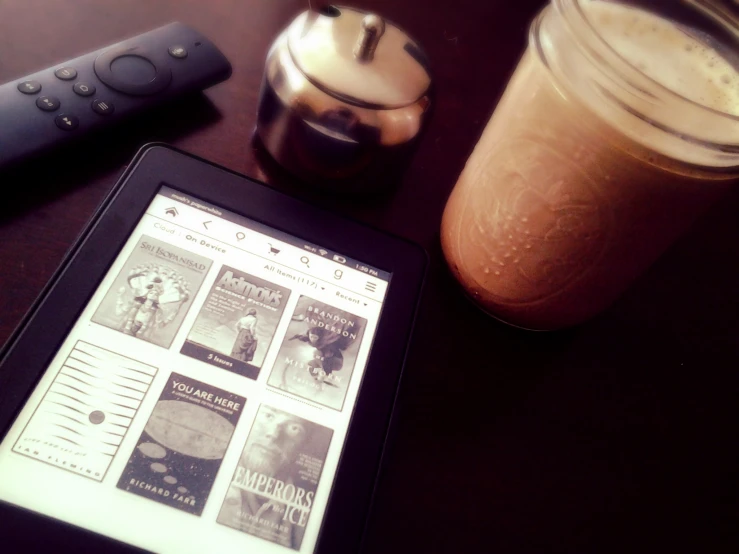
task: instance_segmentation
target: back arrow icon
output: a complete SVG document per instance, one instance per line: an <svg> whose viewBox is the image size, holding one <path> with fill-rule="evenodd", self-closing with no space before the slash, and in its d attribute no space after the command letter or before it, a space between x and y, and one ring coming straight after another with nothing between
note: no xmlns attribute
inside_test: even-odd
<svg viewBox="0 0 739 554"><path fill-rule="evenodd" d="M212 221L206 221L208 222L203 222L204 228L205 226L206 230L208 230L208 226L206 226L210 223L212 223Z"/></svg>

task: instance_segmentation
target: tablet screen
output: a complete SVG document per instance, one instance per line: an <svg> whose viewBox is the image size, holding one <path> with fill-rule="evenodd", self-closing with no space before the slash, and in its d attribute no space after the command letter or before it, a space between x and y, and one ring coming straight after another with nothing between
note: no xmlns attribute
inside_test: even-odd
<svg viewBox="0 0 739 554"><path fill-rule="evenodd" d="M318 244L312 244L163 185L79 317L0 446L0 475L0 499L145 549L161 552L284 552L286 548L306 553L314 551L391 274Z"/></svg>

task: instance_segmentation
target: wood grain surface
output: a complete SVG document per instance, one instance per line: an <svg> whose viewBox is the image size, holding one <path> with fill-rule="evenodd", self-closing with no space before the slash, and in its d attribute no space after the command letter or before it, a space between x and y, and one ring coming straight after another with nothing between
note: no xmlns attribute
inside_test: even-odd
<svg viewBox="0 0 739 554"><path fill-rule="evenodd" d="M699 223L608 311L581 327L563 332L538 334L515 330L486 317L465 299L446 270L438 243L439 225L444 204L526 43L529 22L544 0L356 0L355 6L376 11L404 28L425 47L432 63L437 89L436 108L426 134L400 186L393 194L365 201L337 198L316 192L263 161L252 140L263 61L272 39L309 3L293 0L3 0L0 4L0 82L6 82L174 20L190 24L211 38L234 64L233 78L204 93L139 117L72 148L0 175L0 344L7 339L136 150L147 141L162 140L301 197L421 244L430 254L431 266L401 391L397 421L365 540L368 553L465 552L536 553L739 552L738 522L739 462L737 403L739 358L739 194L732 194Z"/></svg>

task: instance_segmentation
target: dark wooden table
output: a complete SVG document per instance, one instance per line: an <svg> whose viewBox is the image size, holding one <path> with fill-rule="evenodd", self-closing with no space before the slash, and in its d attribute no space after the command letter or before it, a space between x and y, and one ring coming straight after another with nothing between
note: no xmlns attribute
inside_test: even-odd
<svg viewBox="0 0 739 554"><path fill-rule="evenodd" d="M401 187L392 197L368 203L324 198L259 162L251 142L263 60L272 38L309 3L296 0L5 0L0 3L0 82L5 82L173 20L187 22L211 37L234 63L233 78L205 93L139 118L74 149L0 175L0 343L6 340L138 146L159 139L421 244L430 252L431 267L402 388L396 429L368 530L368 552L497 552L506 553L739 552L739 425L737 414L739 355L739 194L731 194L679 242L609 311L580 328L548 335L516 331L486 317L465 300L446 271L438 244L438 228L445 201L525 44L528 23L544 0L464 0L432 2L421 0L357 0L356 5L375 10L403 27L423 44L432 60L438 89L435 115Z"/></svg>

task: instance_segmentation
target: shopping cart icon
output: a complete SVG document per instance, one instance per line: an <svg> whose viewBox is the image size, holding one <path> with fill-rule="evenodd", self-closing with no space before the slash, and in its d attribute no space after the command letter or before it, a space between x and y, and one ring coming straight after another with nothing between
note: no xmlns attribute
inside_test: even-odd
<svg viewBox="0 0 739 554"><path fill-rule="evenodd" d="M268 243L269 247L269 253L273 255L275 255L279 254L280 250L281 249L276 248L270 243Z"/></svg>

